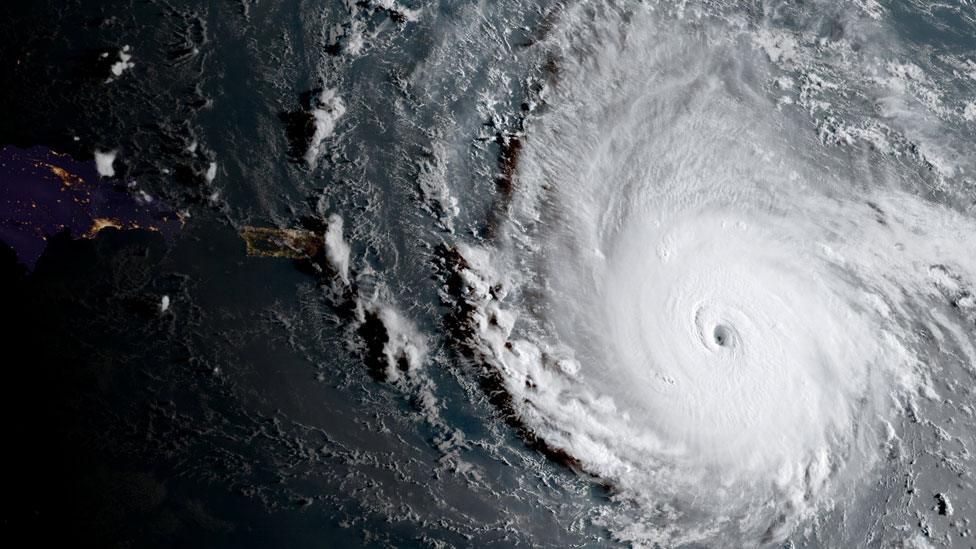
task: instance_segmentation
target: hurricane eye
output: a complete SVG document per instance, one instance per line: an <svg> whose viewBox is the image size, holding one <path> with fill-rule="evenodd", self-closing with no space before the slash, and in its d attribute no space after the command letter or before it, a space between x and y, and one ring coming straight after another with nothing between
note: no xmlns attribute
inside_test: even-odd
<svg viewBox="0 0 976 549"><path fill-rule="evenodd" d="M713 336L714 342L718 345L723 347L727 346L731 344L731 334L729 328L723 325L717 325L714 329Z"/></svg>

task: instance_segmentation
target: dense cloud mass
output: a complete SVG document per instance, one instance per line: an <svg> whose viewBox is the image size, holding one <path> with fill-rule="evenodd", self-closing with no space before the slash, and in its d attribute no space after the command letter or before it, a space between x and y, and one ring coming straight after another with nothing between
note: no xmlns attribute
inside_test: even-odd
<svg viewBox="0 0 976 549"><path fill-rule="evenodd" d="M508 289L506 300L484 295L473 324L519 415L533 432L614 487L629 510L606 520L617 536L640 543L778 542L831 506L856 506L877 475L903 404L941 373L934 365L959 357L970 371L974 362L971 296L946 315L944 291L976 276L970 156L956 134L957 120L933 118L931 94L918 101L909 90L930 80L921 68L884 59L900 50L885 27L869 9L830 3L795 12L806 26L786 33L775 15L754 21L725 11L668 10L666 6L577 6L562 13L549 39L554 65L545 111L529 117L513 179L515 190L491 247L463 252L473 275ZM814 36L828 21L825 12L845 18L844 36L830 40ZM828 119L817 134L806 130L809 114ZM913 141L914 158L890 144ZM925 192L934 186L945 191L938 198Z"/></svg>

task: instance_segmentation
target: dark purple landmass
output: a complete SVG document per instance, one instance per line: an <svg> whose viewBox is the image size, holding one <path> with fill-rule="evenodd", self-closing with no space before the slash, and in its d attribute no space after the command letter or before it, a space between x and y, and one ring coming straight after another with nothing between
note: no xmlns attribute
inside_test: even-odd
<svg viewBox="0 0 976 549"><path fill-rule="evenodd" d="M177 215L164 204L145 196L139 197L130 192L119 180L100 177L93 161L78 162L68 155L55 152L43 147L25 149L5 145L0 152L0 239L14 249L20 261L32 269L44 250L50 236L65 231L77 238L91 238L100 230L109 227L121 229L141 229L159 232L169 240L180 230L181 223Z"/></svg>

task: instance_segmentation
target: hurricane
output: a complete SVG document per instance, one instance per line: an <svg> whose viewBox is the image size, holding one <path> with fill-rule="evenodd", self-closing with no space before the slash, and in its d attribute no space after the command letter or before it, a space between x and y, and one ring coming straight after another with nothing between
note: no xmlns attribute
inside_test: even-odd
<svg viewBox="0 0 976 549"><path fill-rule="evenodd" d="M547 41L549 85L518 138L509 196L499 208L498 225L486 246L461 245L470 296L473 337L527 429L585 473L610 486L619 506L602 519L619 538L638 543L751 545L780 542L822 511L859 502L891 451L892 425L904 413L903 402L927 388L949 354L972 366L975 304L968 284L976 274L970 153L908 88L927 79L916 65L907 71L883 59L876 40L885 30L866 3L767 4L752 17L730 15L721 8L611 3L578 4L561 12ZM807 130L811 114L829 113L817 132ZM802 24L798 32L777 28L785 19Z"/></svg>

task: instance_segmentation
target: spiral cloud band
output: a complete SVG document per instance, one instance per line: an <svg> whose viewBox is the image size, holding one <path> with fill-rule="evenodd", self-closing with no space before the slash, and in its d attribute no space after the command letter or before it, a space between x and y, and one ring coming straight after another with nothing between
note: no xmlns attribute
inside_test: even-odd
<svg viewBox="0 0 976 549"><path fill-rule="evenodd" d="M953 316L946 312L947 295L961 296L976 275L976 227L954 196L938 200L925 190L965 169L966 158L952 154L952 143L925 139L933 130L917 120L899 87L835 90L811 68L822 62L832 71L868 71L869 55L811 59L800 69L802 52L782 53L784 41L747 22L678 17L661 10L595 4L562 13L562 28L547 39L556 63L541 113L529 119L502 227L491 246L462 248L476 336L491 367L498 373L521 421L537 436L610 486L625 512L606 519L619 539L674 544L729 540L746 544L779 541L819 510L852 498L884 457L890 422L907 396L925 390L937 349L928 333L972 366L973 302L956 298ZM903 107L887 115L888 141L918 139L915 156L834 139L838 135L869 135L870 121L845 127L841 121L811 132L809 113L818 109L843 114L856 99ZM801 79L807 84L788 102L778 92Z"/></svg>

